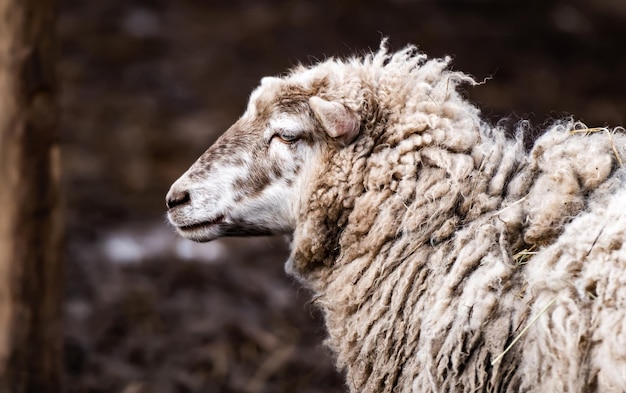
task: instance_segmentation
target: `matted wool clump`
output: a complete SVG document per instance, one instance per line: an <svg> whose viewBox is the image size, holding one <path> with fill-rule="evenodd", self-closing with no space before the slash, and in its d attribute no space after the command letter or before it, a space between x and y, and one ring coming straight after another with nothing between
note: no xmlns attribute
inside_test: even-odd
<svg viewBox="0 0 626 393"><path fill-rule="evenodd" d="M626 168L626 136L622 129L590 129L570 119L554 122L527 152L521 138L508 139L505 131L482 120L478 109L458 92L459 83L475 84L469 76L449 69L449 59L429 59L412 47L389 54L384 43L377 53L344 61L333 58L309 67L299 66L281 78L265 78L253 93L245 114L173 185L168 195L169 219L181 235L202 242L223 236L287 234L292 248L286 270L315 292L315 303L323 310L328 331L327 345L336 353L338 367L346 373L346 385L351 392L488 392L626 391Z"/></svg>

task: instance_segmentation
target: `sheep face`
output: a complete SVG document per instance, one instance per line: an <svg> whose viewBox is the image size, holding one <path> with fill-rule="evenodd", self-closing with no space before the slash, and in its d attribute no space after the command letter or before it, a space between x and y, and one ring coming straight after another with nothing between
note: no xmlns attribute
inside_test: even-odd
<svg viewBox="0 0 626 393"><path fill-rule="evenodd" d="M291 233L295 229L298 209L304 193L304 179L310 176L324 150L335 146L349 143L358 134L358 124L354 115L341 104L324 100L303 89L297 89L279 78L264 78L260 87L252 94L246 111L242 117L215 142L172 186L166 197L169 221L174 225L180 235L195 241L208 241L224 236L249 236Z"/></svg>

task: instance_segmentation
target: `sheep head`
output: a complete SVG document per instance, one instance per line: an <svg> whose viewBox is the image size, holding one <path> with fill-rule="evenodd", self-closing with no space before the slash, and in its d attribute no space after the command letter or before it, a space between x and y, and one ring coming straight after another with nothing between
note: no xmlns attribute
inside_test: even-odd
<svg viewBox="0 0 626 393"><path fill-rule="evenodd" d="M307 178L313 176L318 163L328 152L348 145L358 136L360 123L355 113L339 102L318 96L324 82L314 81L305 86L276 78L264 78L261 84L252 94L246 111L171 187L166 198L169 220L183 237L198 241L208 241L225 236L248 236L292 233L296 229L299 207L306 194Z"/></svg>

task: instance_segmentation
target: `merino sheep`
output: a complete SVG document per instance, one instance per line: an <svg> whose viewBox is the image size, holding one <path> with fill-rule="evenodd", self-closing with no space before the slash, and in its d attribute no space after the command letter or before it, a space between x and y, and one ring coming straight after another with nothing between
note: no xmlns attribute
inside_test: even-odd
<svg viewBox="0 0 626 393"><path fill-rule="evenodd" d="M285 268L315 292L315 302L324 311L329 344L352 392L626 392L626 168L626 136L621 129L590 129L569 119L554 122L527 153L521 137L507 138L503 129L481 120L478 110L457 91L458 84L474 84L472 77L449 69L449 59L429 59L411 46L391 54L384 43L377 53L347 60L330 59L310 67L298 66L282 78L266 77L252 94L244 115L173 185L167 196L168 218L183 237L204 242L224 236L288 234L292 251Z"/></svg>

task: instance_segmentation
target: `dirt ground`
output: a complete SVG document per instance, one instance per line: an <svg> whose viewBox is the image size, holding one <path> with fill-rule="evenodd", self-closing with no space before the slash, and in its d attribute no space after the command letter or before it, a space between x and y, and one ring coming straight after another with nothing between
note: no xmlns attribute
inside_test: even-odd
<svg viewBox="0 0 626 393"><path fill-rule="evenodd" d="M309 293L282 272L286 251L281 239L227 239L201 245L178 239L165 222L164 197L170 184L243 112L248 95L262 76L279 74L298 62L311 63L329 56L363 53L376 48L386 35L395 49L412 42L432 56L453 55L454 67L487 82L466 93L492 122L506 115L511 126L521 119L529 119L537 131L551 119L570 114L592 126L626 124L626 2L615 0L530 1L522 2L487 0L299 1L113 0L63 0L59 15L60 57L59 68L67 232L67 286L65 306L65 368L68 393L305 392L345 392L344 383L323 343L325 332Z"/></svg>

